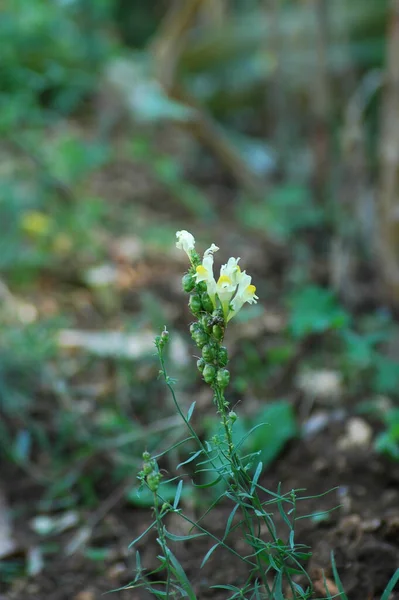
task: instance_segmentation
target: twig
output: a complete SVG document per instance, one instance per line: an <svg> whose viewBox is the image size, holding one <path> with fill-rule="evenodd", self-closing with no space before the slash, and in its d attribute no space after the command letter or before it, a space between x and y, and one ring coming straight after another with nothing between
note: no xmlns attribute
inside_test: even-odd
<svg viewBox="0 0 399 600"><path fill-rule="evenodd" d="M382 279L387 297L392 304L399 306L399 204L398 200L399 178L399 42L399 0L394 0L391 8L387 39L387 52L386 83L384 99L382 104L381 125L380 156L379 222L378 245Z"/></svg>

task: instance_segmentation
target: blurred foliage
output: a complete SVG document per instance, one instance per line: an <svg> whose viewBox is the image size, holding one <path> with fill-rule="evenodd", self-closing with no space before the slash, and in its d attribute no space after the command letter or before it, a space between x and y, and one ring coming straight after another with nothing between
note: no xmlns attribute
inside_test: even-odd
<svg viewBox="0 0 399 600"><path fill-rule="evenodd" d="M2 16L0 26L0 44L4 49L3 64L0 76L0 106L1 110L0 129L5 133L13 127L40 123L45 118L58 117L78 108L84 97L92 93L97 81L100 66L110 51L110 42L104 31L107 17L109 13L109 2L102 0L96 1L88 0L65 2L61 1L37 0L33 3L28 0L6 0L2 6ZM42 107L47 108L43 114Z"/></svg>

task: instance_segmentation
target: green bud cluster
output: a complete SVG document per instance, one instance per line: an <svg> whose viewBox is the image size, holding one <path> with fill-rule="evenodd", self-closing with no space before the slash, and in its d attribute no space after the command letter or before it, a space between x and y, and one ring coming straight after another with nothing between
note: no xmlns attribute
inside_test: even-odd
<svg viewBox="0 0 399 600"><path fill-rule="evenodd" d="M142 456L143 456L143 462L142 469L139 475L141 480L146 482L149 488L152 492L156 492L158 489L163 475L159 472L157 463L155 459L151 459L149 452L144 452Z"/></svg>
<svg viewBox="0 0 399 600"><path fill-rule="evenodd" d="M164 331L162 331L161 335L156 336L155 340L155 344L158 350L163 350L164 348L167 344L169 340L169 332L168 332L165 327Z"/></svg>
<svg viewBox="0 0 399 600"><path fill-rule="evenodd" d="M225 368L228 361L227 349L221 345L224 336L225 322L221 309L214 309L213 302L207 290L206 283L204 282L195 283L195 269L192 267L182 280L183 290L190 294L189 305L190 310L197 320L190 327L190 333L197 347L201 349L201 356L197 361L197 366L202 375L205 382L212 386L217 386L223 389L228 385L230 377L229 371Z"/></svg>

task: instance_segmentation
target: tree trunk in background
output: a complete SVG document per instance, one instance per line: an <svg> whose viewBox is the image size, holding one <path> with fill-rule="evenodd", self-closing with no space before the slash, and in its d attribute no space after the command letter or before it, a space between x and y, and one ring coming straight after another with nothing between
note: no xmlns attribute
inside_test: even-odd
<svg viewBox="0 0 399 600"><path fill-rule="evenodd" d="M382 105L381 125L380 160L380 181L378 215L379 219L378 236L377 240L382 277L388 301L394 305L399 307L399 0L394 0L390 11L387 41L387 59L385 89L385 94Z"/></svg>

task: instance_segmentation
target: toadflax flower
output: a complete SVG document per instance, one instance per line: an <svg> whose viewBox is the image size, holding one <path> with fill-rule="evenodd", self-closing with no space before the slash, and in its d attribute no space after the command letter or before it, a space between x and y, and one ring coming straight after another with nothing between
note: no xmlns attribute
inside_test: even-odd
<svg viewBox="0 0 399 600"><path fill-rule="evenodd" d="M195 240L192 234L185 230L180 231L176 232L176 239L177 237L176 247L185 251L191 261L191 254L195 247Z"/></svg>
<svg viewBox="0 0 399 600"><path fill-rule="evenodd" d="M246 272L241 270L238 264L240 258L231 257L226 264L222 265L219 278L216 282L213 271L214 253L220 249L214 244L205 251L202 262L196 267L194 277L196 285L202 282L206 283L208 294L215 309L220 305L223 312L224 319L226 323L233 318L246 302L252 304L257 302L256 287L251 283L252 279ZM190 252L194 250L195 241L193 236L187 231L181 231L176 234L178 240L177 247L185 250L191 260Z"/></svg>
<svg viewBox="0 0 399 600"><path fill-rule="evenodd" d="M231 310L226 318L228 322L242 307L245 302L247 302L250 304L257 303L258 297L256 294L256 288L252 283L251 285L252 278L244 272L240 273L239 281L237 291L233 300L231 304Z"/></svg>

